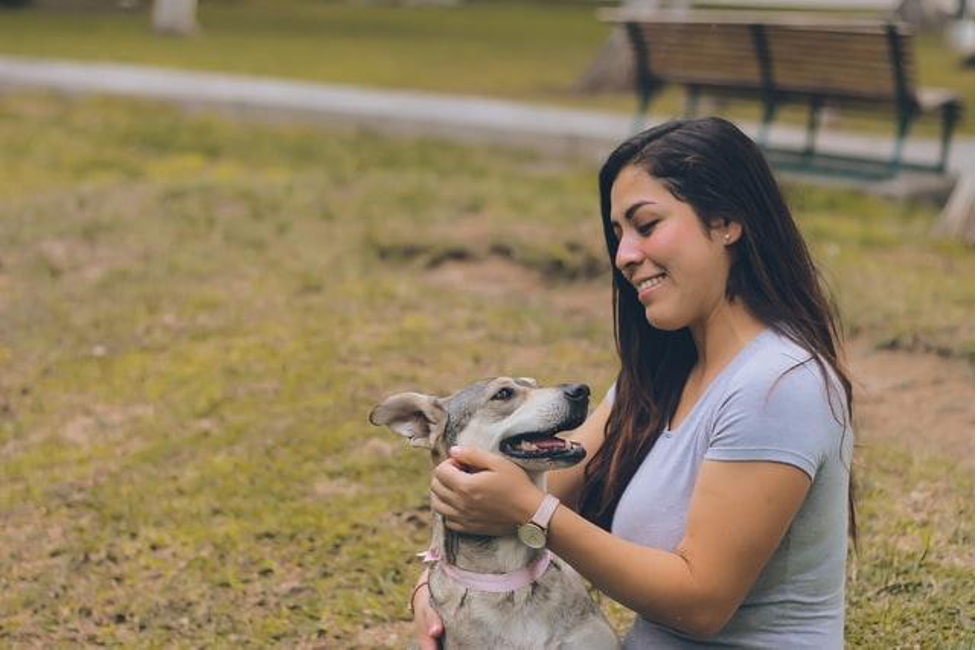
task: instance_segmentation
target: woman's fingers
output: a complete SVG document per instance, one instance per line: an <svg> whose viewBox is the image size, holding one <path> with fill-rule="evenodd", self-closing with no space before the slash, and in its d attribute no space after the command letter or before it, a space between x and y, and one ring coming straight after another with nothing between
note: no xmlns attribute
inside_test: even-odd
<svg viewBox="0 0 977 650"><path fill-rule="evenodd" d="M454 461L456 466L460 465L470 471L475 472L486 470L499 470L500 461L505 462L503 458L486 450L475 447L468 447L454 446L449 450L450 460Z"/></svg>
<svg viewBox="0 0 977 650"><path fill-rule="evenodd" d="M449 530L460 532L478 532L470 529L467 521L463 514L464 502L460 496L442 483L436 476L431 482L431 505L434 511L443 516L445 525Z"/></svg>
<svg viewBox="0 0 977 650"><path fill-rule="evenodd" d="M446 527L452 530L464 530L462 523L462 515L458 510L442 501L436 494L432 493L431 498L431 504L433 509L444 517Z"/></svg>
<svg viewBox="0 0 977 650"><path fill-rule="evenodd" d="M453 491L447 487L436 478L432 478L431 487L432 494L438 498L443 503L457 510L461 510L463 503L460 497Z"/></svg>
<svg viewBox="0 0 977 650"><path fill-rule="evenodd" d="M455 492L460 492L464 490L466 481L469 478L467 474L460 470L453 461L450 459L442 462L434 469L433 476L433 481L438 481L448 490Z"/></svg>
<svg viewBox="0 0 977 650"><path fill-rule="evenodd" d="M442 515L445 527L456 532L483 533L482 530L473 528L468 520L464 518L460 511L442 501L437 495L432 492L431 497L431 504L434 511Z"/></svg>
<svg viewBox="0 0 977 650"><path fill-rule="evenodd" d="M443 625L441 619L430 604L430 593L428 587L424 586L417 590L413 600L415 630L421 650L438 650L438 637L443 633Z"/></svg>

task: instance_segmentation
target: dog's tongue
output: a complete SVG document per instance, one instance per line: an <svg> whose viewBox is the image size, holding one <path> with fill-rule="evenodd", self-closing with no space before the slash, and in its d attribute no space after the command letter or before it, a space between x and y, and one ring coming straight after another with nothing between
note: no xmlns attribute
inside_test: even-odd
<svg viewBox="0 0 977 650"><path fill-rule="evenodd" d="M535 439L533 442L537 448L546 450L562 448L566 446L566 442L560 438L552 437L546 437L548 438Z"/></svg>

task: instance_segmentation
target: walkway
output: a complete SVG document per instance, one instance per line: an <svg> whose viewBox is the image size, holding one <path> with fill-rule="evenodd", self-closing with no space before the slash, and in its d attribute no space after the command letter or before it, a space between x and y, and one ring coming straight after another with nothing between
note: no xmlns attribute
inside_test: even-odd
<svg viewBox="0 0 977 650"><path fill-rule="evenodd" d="M387 133L445 137L458 140L530 147L551 152L599 158L632 130L632 117L614 113L542 106L481 97L466 97L404 91L371 90L357 87L218 73L177 70L138 65L0 56L0 88L42 89L74 94L101 94L159 99L192 108L212 108L270 119L294 119L340 126L364 127ZM823 147L838 151L887 156L893 145L892 138L827 132L820 136ZM947 191L947 178L933 185L934 178L902 176L873 190L904 195L907 191ZM955 139L951 152L950 170L954 172L973 170L974 138L970 136ZM907 158L934 160L938 146L934 140L910 140L906 147ZM772 129L772 143L796 145L803 142L804 132L799 128L784 126ZM756 134L756 124L742 123L746 133ZM857 180L843 183L862 185Z"/></svg>

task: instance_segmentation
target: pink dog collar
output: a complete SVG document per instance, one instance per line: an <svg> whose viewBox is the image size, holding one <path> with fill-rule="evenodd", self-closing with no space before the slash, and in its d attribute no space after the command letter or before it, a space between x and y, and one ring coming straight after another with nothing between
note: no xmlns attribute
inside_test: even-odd
<svg viewBox="0 0 977 650"><path fill-rule="evenodd" d="M513 572L502 574L483 574L464 570L446 562L442 562L442 568L448 576L457 582L471 589L478 591L496 593L503 593L513 591L530 584L539 579L549 567L552 557L549 549L544 549L540 559L528 566ZM418 554L426 564L442 561L439 549L432 547L426 551Z"/></svg>

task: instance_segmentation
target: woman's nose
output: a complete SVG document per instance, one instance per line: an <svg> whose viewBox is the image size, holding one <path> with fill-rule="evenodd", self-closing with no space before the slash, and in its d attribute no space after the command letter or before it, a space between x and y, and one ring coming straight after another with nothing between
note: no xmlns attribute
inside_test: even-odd
<svg viewBox="0 0 977 650"><path fill-rule="evenodd" d="M639 264L643 258L643 254L636 242L629 234L625 233L620 240L615 260L615 264L622 272L626 271L627 267L632 265Z"/></svg>

